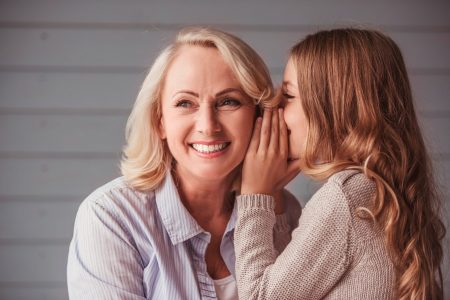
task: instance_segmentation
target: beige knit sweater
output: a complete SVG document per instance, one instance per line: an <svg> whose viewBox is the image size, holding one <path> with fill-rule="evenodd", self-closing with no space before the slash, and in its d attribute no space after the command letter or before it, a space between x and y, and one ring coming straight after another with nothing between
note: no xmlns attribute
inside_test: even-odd
<svg viewBox="0 0 450 300"><path fill-rule="evenodd" d="M235 230L236 270L239 299L369 299L380 300L394 298L395 271L384 245L382 231L370 220L365 220L358 217L356 211L358 207L370 207L370 202L375 190L375 184L361 173L346 170L333 175L306 205L299 220L299 226L292 232L292 240L278 258L271 242L275 216L273 210L274 202L272 197L265 195L243 195L238 197L238 219Z"/></svg>

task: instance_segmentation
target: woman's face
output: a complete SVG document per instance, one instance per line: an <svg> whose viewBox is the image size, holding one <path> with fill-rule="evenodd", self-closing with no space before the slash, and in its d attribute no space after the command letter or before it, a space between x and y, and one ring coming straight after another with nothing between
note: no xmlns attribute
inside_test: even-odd
<svg viewBox="0 0 450 300"><path fill-rule="evenodd" d="M308 128L306 119L299 95L299 90L297 78L297 72L292 59L289 59L285 69L283 82L284 106L284 117L289 133L289 159L300 159L305 148Z"/></svg>
<svg viewBox="0 0 450 300"><path fill-rule="evenodd" d="M251 137L255 116L256 108L252 100L242 90L239 83L217 49L197 46L186 46L181 48L168 70L165 80L162 95L162 114L160 136L166 140L170 151L177 163L176 168L178 175L207 180L220 180L226 178L243 160Z"/></svg>

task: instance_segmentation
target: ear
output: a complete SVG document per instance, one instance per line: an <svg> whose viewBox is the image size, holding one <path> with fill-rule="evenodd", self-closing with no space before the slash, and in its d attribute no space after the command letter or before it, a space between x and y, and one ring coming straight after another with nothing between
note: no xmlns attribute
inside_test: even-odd
<svg viewBox="0 0 450 300"><path fill-rule="evenodd" d="M163 119L161 118L160 117L158 129L158 134L161 140L162 138L162 140L166 139L166 134L164 126Z"/></svg>

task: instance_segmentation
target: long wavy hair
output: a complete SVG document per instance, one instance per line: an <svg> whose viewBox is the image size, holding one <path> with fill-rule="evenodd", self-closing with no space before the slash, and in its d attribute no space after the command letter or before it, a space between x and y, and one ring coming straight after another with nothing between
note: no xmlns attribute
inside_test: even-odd
<svg viewBox="0 0 450 300"><path fill-rule="evenodd" d="M163 180L172 163L173 158L165 142L159 137L158 132L161 116L161 95L165 77L170 66L179 51L183 51L183 47L197 47L216 48L222 56L236 77L245 93L261 108L274 106L272 100L274 93L272 82L266 65L259 55L247 44L239 38L231 34L216 29L204 27L189 27L181 30L177 35L174 41L161 52L150 69L142 85L126 125L126 144L123 150L123 156L121 162L121 171L128 183L136 189L141 190L151 190L156 188Z"/></svg>
<svg viewBox="0 0 450 300"><path fill-rule="evenodd" d="M442 240L445 234L445 228L439 214L441 202L433 176L432 167L417 120L405 65L400 49L392 39L377 31L358 29L335 29L316 33L308 36L292 48L290 56L296 66L300 97L308 124L308 131L305 151L302 156L303 171L314 178L322 180L343 169L359 169L377 183L373 206L364 217L372 217L383 229L386 244L397 273L396 298L401 299L443 299L443 286L441 263L443 255Z"/></svg>

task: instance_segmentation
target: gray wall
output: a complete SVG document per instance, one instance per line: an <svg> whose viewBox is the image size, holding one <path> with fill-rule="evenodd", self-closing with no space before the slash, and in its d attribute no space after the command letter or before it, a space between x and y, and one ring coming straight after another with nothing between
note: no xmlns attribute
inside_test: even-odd
<svg viewBox="0 0 450 300"><path fill-rule="evenodd" d="M66 257L76 211L80 202L96 187L119 175L118 160L123 142L124 125L145 71L159 51L181 26L192 24L209 24L232 32L249 42L266 60L276 81L280 79L288 48L307 33L333 26L363 24L383 30L395 39L403 51L409 71L420 119L436 165L436 170L449 208L450 149L450 1L363 1L357 0L335 1L181 1L104 1L0 0L0 299L67 299L65 280ZM317 185L301 177L288 186L304 203ZM447 266L445 272L447 296L450 300L450 275Z"/></svg>

